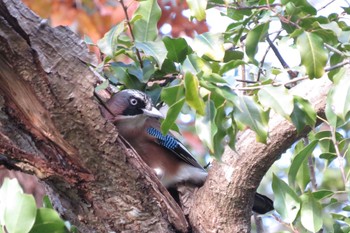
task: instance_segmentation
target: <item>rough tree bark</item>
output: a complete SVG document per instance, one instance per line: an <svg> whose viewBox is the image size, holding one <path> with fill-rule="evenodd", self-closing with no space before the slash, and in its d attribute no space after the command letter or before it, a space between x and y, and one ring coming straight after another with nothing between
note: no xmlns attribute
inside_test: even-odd
<svg viewBox="0 0 350 233"><path fill-rule="evenodd" d="M94 85L97 81L93 72L86 65L94 60L88 53L87 47L78 37L65 27L50 28L46 21L39 18L18 0L2 0L0 4L0 90L1 94L0 129L0 153L4 155L23 171L32 173L42 179L50 193L56 207L64 217L77 226L83 232L139 231L162 232L187 231L188 225L181 210L150 170L130 148L126 148L117 136L116 128L102 118L97 103L93 97Z"/></svg>
<svg viewBox="0 0 350 233"><path fill-rule="evenodd" d="M103 119L93 96L93 88L97 80L94 74L86 64L94 62L85 45L78 37L65 27L50 28L46 22L35 15L18 0L0 0L0 153L6 156L8 162L25 172L34 174L42 180L56 208L65 219L69 220L83 232L187 232L190 228L182 211L150 170L133 150L122 143L114 126ZM238 142L237 154L228 150L223 157L223 163L215 163L203 188L199 189L188 203L195 203L189 206L191 229L198 232L248 232L250 228L250 212L253 195L262 177L281 152L285 150L298 138L305 134L297 135L294 128L288 122L281 120L273 126L268 144L264 145L255 142L255 135L250 132L244 133ZM324 106L324 93L330 85L326 84L320 91L313 91L317 101L317 111L322 114Z"/></svg>
<svg viewBox="0 0 350 233"><path fill-rule="evenodd" d="M214 164L204 185L197 193L190 215L190 220L191 224L195 223L196 232L250 232L251 223L250 225L251 207L253 203L254 194L261 180L270 167L280 156L285 151L295 142L299 139L307 135L311 128L306 128L302 133L298 134L295 127L288 121L277 115L274 115L269 122L269 137L266 144L256 142L255 134L252 130L247 130L241 134L236 143L236 151L227 149L223 155L222 162L218 162ZM310 80L304 81L293 88L292 93L308 99L312 104L316 111L317 115L324 118L324 111L326 103L326 97L332 83L326 78L316 80ZM205 206L200 204L210 202L210 205Z"/></svg>

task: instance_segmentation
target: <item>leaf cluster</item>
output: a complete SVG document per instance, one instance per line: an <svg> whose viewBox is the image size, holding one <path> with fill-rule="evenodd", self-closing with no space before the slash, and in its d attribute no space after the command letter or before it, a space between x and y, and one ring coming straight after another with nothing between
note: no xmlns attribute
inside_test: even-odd
<svg viewBox="0 0 350 233"><path fill-rule="evenodd" d="M43 200L44 207L38 209L33 196L28 194L23 193L23 191L17 180L18 179L11 179L5 178L0 190L0 226L1 224L0 232L17 233L45 233L50 232L61 233L78 232L76 227L71 225L70 223L62 220L59 215L53 208L51 202L46 195Z"/></svg>

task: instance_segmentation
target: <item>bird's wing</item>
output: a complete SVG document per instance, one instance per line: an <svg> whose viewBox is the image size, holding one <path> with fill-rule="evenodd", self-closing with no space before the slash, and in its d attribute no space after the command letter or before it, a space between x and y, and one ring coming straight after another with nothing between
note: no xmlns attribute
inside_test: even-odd
<svg viewBox="0 0 350 233"><path fill-rule="evenodd" d="M191 154L181 142L171 135L169 134L164 136L160 131L155 128L151 127L150 127L148 128L147 129L147 133L155 138L157 143L161 146L173 152L174 155L178 157L178 158L191 165L199 168L204 169Z"/></svg>

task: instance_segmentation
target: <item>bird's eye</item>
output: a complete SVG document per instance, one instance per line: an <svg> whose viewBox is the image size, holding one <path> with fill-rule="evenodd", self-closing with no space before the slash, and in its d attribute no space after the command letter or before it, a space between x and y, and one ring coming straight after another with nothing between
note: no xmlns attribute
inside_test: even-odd
<svg viewBox="0 0 350 233"><path fill-rule="evenodd" d="M136 106L138 104L138 100L134 98L130 99L130 104L134 106Z"/></svg>

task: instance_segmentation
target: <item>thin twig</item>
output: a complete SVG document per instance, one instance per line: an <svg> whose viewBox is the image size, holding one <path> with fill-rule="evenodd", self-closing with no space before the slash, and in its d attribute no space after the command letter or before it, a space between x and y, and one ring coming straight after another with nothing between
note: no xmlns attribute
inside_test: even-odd
<svg viewBox="0 0 350 233"><path fill-rule="evenodd" d="M287 72L289 75L292 80L298 76L298 72L297 72L290 70L290 66L286 63L276 46L274 45L273 40L272 42L268 36L266 37L267 41L269 44L269 45L273 51L283 67L284 68L288 70Z"/></svg>
<svg viewBox="0 0 350 233"><path fill-rule="evenodd" d="M258 90L265 86L269 85L278 86L291 84L304 80L309 79L308 75L303 77L295 78L287 81L285 82L275 82L271 84L267 84L263 85L247 87L240 87L232 88L232 90L241 91L247 91ZM350 64L350 60L346 60L342 62L330 67L324 68L325 72L328 72L337 68Z"/></svg>
<svg viewBox="0 0 350 233"><path fill-rule="evenodd" d="M280 223L284 226L289 229L294 233L299 233L299 231L293 228L292 225L286 223L281 220L276 214L272 214L272 216L276 221Z"/></svg>
<svg viewBox="0 0 350 233"><path fill-rule="evenodd" d="M334 143L335 150L337 157L339 165L339 169L340 169L344 185L345 188L346 186L346 177L344 169L344 159L340 152L337 140L336 139L336 129L334 127L330 126L329 126L331 130L332 139L333 145Z"/></svg>
<svg viewBox="0 0 350 233"><path fill-rule="evenodd" d="M339 50L330 45L326 43L324 43L324 46L330 50L342 56L345 56L345 54Z"/></svg>
<svg viewBox="0 0 350 233"><path fill-rule="evenodd" d="M120 4L121 3L123 11L124 11L125 16L128 27L129 28L133 44L135 41L135 39L132 27L130 21L130 19L127 12L127 8L124 3L124 0L119 0ZM136 47L136 54L140 64L140 67L143 68L143 62L141 58L140 52Z"/></svg>
<svg viewBox="0 0 350 233"><path fill-rule="evenodd" d="M348 64L350 64L350 60L346 60L342 62L330 67L325 68L325 71L328 72L335 69L339 68Z"/></svg>
<svg viewBox="0 0 350 233"><path fill-rule="evenodd" d="M315 172L315 167L312 156L309 156L308 159L308 165L310 177L310 179L312 191L316 191L317 189L316 177ZM309 141L307 137L303 138L304 147L305 146L309 144Z"/></svg>
<svg viewBox="0 0 350 233"><path fill-rule="evenodd" d="M239 79L235 79L235 81L248 83L255 84L259 82L256 81L247 80Z"/></svg>
<svg viewBox="0 0 350 233"><path fill-rule="evenodd" d="M240 10L244 10L261 9L270 9L272 7L282 6L283 5L278 3L274 4L266 5L250 6L237 6L222 4L216 4L212 2L208 2L208 5L220 7L231 8L229 9Z"/></svg>
<svg viewBox="0 0 350 233"><path fill-rule="evenodd" d="M268 47L265 52L265 53L260 62L259 73L258 71L257 81L261 80L260 79L261 73L262 75L262 69L263 65L265 62L266 57L271 47L272 46L268 46ZM279 30L277 33L276 37L272 40L274 41L276 40L282 31L283 30Z"/></svg>
<svg viewBox="0 0 350 233"><path fill-rule="evenodd" d="M259 216L255 213L253 214L254 218L256 227L256 233L264 233L264 230L262 220L260 216Z"/></svg>
<svg viewBox="0 0 350 233"><path fill-rule="evenodd" d="M264 87L265 86L271 85L276 86L286 85L289 84L298 82L304 80L309 79L306 75L305 77L301 77L297 78L284 82L276 82L271 84L267 84L258 86L247 87L243 87L239 88L240 87L234 88L232 88L232 90L241 91L258 90Z"/></svg>
<svg viewBox="0 0 350 233"><path fill-rule="evenodd" d="M331 4L337 0L333 0L329 2L317 10L317 12L318 12L324 9Z"/></svg>

